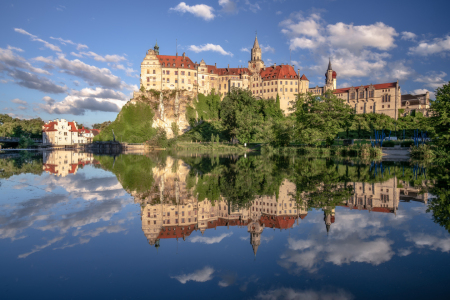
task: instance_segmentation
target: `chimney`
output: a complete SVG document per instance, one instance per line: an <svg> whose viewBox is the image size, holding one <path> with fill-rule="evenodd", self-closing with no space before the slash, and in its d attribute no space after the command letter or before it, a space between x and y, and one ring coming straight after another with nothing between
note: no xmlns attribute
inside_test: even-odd
<svg viewBox="0 0 450 300"><path fill-rule="evenodd" d="M183 55L183 59L185 59L185 53L184 51L182 57Z"/></svg>
<svg viewBox="0 0 450 300"><path fill-rule="evenodd" d="M274 63L273 67L276 68L276 63Z"/></svg>
<svg viewBox="0 0 450 300"><path fill-rule="evenodd" d="M229 65L228 63L228 67L229 69Z"/></svg>
<svg viewBox="0 0 450 300"><path fill-rule="evenodd" d="M215 67L217 67L217 63L215 63Z"/></svg>

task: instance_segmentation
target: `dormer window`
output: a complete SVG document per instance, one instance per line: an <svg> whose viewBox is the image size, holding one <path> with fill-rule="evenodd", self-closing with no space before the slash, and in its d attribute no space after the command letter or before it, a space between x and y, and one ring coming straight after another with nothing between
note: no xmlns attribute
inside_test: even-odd
<svg viewBox="0 0 450 300"><path fill-rule="evenodd" d="M174 62L173 65L174 68L176 66Z"/></svg>

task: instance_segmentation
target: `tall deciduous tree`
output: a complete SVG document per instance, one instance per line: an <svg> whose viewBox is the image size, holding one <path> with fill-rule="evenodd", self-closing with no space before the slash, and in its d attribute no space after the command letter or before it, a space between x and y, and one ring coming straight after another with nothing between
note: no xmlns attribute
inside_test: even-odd
<svg viewBox="0 0 450 300"><path fill-rule="evenodd" d="M436 100L431 104L432 116L429 121L431 125L434 129L435 140L435 144L441 147L445 150L450 152L449 148L450 144L450 82L442 87L436 90Z"/></svg>
<svg viewBox="0 0 450 300"><path fill-rule="evenodd" d="M310 144L320 144L324 139L328 145L332 145L335 137L342 130L346 128L349 119L354 112L351 107L344 103L344 101L328 91L325 95L316 96L311 93L299 95L293 104L293 107L297 125L296 130L300 141Z"/></svg>

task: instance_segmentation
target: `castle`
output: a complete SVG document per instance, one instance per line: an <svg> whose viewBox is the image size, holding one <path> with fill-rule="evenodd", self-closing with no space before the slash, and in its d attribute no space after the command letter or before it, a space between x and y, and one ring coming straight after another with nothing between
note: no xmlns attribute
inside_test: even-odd
<svg viewBox="0 0 450 300"><path fill-rule="evenodd" d="M196 94L200 93L208 94L213 91L221 96L221 100L234 88L248 89L258 99L274 99L279 95L281 108L287 115L289 112L290 102L294 100L297 94L311 93L315 95L322 95L330 90L338 97L342 99L359 114L368 113L384 114L396 119L402 114L408 113L412 110L418 110L428 116L429 100L429 94L417 95L401 95L401 90L398 82L364 85L357 87L337 88L337 73L333 70L330 60L325 76L325 86L310 87L308 78L304 74L300 77L300 70L295 71L293 66L286 64L266 66L262 58L262 51L256 36L247 67L227 68L219 68L215 65L207 65L202 58L200 63L194 62L184 53L180 56L160 55L157 42L153 49L148 50L141 64L140 87L149 90L184 90Z"/></svg>

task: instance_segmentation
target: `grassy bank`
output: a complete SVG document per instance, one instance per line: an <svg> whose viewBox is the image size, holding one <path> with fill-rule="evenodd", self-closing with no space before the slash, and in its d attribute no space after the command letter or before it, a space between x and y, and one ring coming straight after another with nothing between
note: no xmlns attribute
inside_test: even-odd
<svg viewBox="0 0 450 300"><path fill-rule="evenodd" d="M172 146L172 149L178 151L187 151L199 153L220 153L224 154L227 153L231 154L235 154L246 153L252 150L241 145L235 145L220 143L202 142L204 143L186 142L182 142L180 141L175 144L177 145Z"/></svg>
<svg viewBox="0 0 450 300"><path fill-rule="evenodd" d="M343 146L321 147L298 146L282 147L275 148L268 145L264 145L261 149L262 154L271 154L282 155L297 154L305 156L316 157L350 157L371 158L375 159L377 158L381 158L382 154L381 148L376 147L372 147L368 144L360 144L362 145Z"/></svg>

